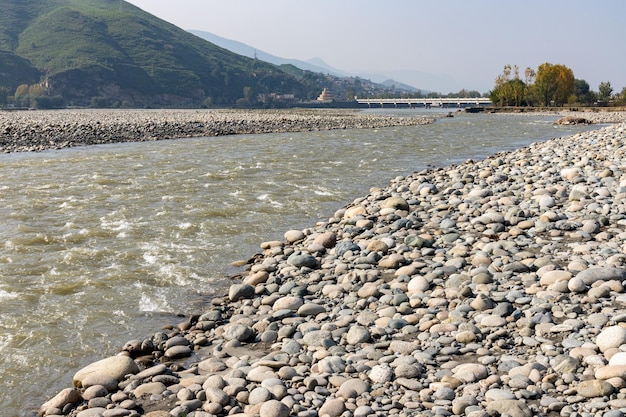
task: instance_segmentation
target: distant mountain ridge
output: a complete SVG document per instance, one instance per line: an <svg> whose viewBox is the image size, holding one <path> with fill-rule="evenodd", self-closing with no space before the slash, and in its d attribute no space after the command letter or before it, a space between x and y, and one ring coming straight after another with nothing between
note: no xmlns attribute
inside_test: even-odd
<svg viewBox="0 0 626 417"><path fill-rule="evenodd" d="M381 79L385 76L379 75L369 75L353 74L331 67L320 58L315 58L305 61L294 59L282 58L257 49L251 46L241 42L225 38L209 32L197 30L189 30L189 32L194 34L199 37L215 44L223 48L247 57L255 58L277 65L292 65L303 70L333 75L339 77L347 77L356 76L373 80L373 81L386 87L413 92L422 91L417 88L394 80L388 79L382 82L377 81L373 78Z"/></svg>
<svg viewBox="0 0 626 417"><path fill-rule="evenodd" d="M189 32L201 38L230 51L250 58L254 58L277 65L293 65L303 70L322 73L326 74L330 74L341 77L349 76L348 74L331 68L318 58L310 61L303 61L295 59L289 59L283 58L264 52L244 43L237 41L221 37L210 32L195 30L189 30Z"/></svg>

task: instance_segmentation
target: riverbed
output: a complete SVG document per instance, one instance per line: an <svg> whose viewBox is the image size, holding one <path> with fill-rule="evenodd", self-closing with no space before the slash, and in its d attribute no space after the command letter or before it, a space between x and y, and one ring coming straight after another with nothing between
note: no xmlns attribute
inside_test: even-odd
<svg viewBox="0 0 626 417"><path fill-rule="evenodd" d="M592 129L598 126L555 126L556 115L468 115L460 113L430 125L194 138L151 142L110 144L35 153L4 154L1 158L0 189L2 193L2 244L0 248L0 343L4 389L0 395L0 410L20 410L20 415L31 415L43 400L68 385L75 370L102 357L117 353L126 340L149 335L183 315L199 312L212 297L223 294L238 271L231 263L257 253L261 242L281 238L285 230L305 228L329 217L340 207L374 187L384 187L393 178L431 167L451 165L524 146L530 143ZM400 116L418 115L402 110Z"/></svg>

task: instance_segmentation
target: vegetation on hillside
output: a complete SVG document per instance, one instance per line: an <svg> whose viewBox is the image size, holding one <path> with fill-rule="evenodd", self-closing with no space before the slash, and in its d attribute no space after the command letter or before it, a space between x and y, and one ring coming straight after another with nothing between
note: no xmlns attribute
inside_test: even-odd
<svg viewBox="0 0 626 417"><path fill-rule="evenodd" d="M545 63L540 65L536 71L531 68L526 68L523 82L520 77L518 66L505 65L503 72L496 79L494 88L489 94L491 101L498 106L554 106L575 105L626 105L626 86L622 89L621 93L614 95L609 81L600 83L598 92L591 91L588 83L584 80L576 79L572 70L565 65Z"/></svg>
<svg viewBox="0 0 626 417"><path fill-rule="evenodd" d="M324 87L332 87L338 99L343 99L349 93L364 92L358 79L339 83L337 79L287 66L281 67L235 54L155 17L122 0L4 0L0 17L0 98L5 104L10 97L18 106L142 106L188 107L211 106L282 106L290 99L314 100Z"/></svg>
<svg viewBox="0 0 626 417"><path fill-rule="evenodd" d="M275 81L266 75L277 70L272 65L257 63L222 49L152 16L125 2L114 0L59 0L50 2L46 1L28 1L36 13L28 14L17 24L13 21L13 27L22 31L16 36L14 31L5 36L14 47L14 52L42 71L47 95L61 95L72 104L84 105L94 100L104 104L113 100L146 105L172 104L178 106L192 105L204 102L218 104L232 103L240 97L245 86L261 89L292 88L297 85L296 80L286 75ZM9 9L24 10L21 0L8 2Z"/></svg>

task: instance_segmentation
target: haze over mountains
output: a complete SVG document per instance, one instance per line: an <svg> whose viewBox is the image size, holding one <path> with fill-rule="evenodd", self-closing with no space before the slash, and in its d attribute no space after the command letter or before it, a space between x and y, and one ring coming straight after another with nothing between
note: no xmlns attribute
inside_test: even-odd
<svg viewBox="0 0 626 417"><path fill-rule="evenodd" d="M0 106L11 100L21 106L72 105L77 106L190 107L207 106L274 107L288 104L281 101L285 97L300 101L315 100L324 87L330 88L337 98L399 92L397 88L380 85L359 78L330 75L328 69L314 66L302 70L289 61L275 64L237 54L198 37L121 0L4 0L0 17Z"/></svg>
<svg viewBox="0 0 626 417"><path fill-rule="evenodd" d="M353 73L335 68L329 65L320 58L313 58L305 61L279 57L255 48L244 43L222 37L210 32L195 30L188 31L223 48L244 56L251 58L256 58L277 65L292 65L304 70L333 75L339 77L347 77L356 76L361 78L370 80L388 87L393 87L411 92L421 91L425 93L429 92L403 83L392 79L383 74L369 73Z"/></svg>

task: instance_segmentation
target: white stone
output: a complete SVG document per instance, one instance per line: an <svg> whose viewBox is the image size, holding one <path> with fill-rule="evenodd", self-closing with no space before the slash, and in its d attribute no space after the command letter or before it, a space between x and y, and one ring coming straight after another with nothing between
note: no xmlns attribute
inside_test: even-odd
<svg viewBox="0 0 626 417"><path fill-rule="evenodd" d="M567 286L570 291L574 293L581 293L586 291L587 287L583 280L578 277L573 277L568 281L568 285Z"/></svg>
<svg viewBox="0 0 626 417"><path fill-rule="evenodd" d="M375 383L383 383L391 381L393 377L393 370L386 364L382 365L377 365L373 367L370 371L368 375L371 381Z"/></svg>
<svg viewBox="0 0 626 417"><path fill-rule="evenodd" d="M601 352L604 352L612 348L617 348L622 345L626 343L626 328L616 325L607 328L602 331L596 338L596 344Z"/></svg>
<svg viewBox="0 0 626 417"><path fill-rule="evenodd" d="M408 293L412 294L413 293L421 293L429 289L430 284L427 279L420 275L414 277L409 281L408 286Z"/></svg>

